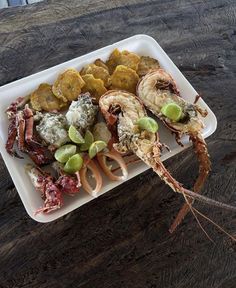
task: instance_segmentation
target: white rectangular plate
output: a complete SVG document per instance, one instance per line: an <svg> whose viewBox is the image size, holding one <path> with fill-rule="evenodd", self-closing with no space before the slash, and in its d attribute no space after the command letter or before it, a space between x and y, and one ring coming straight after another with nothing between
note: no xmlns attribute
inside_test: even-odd
<svg viewBox="0 0 236 288"><path fill-rule="evenodd" d="M63 70L73 67L79 70L86 64L91 63L98 58L106 60L114 49L127 50L134 52L140 55L146 55L158 59L161 65L166 71L170 73L175 80L183 98L192 103L194 102L197 93L191 85L167 55L152 37L145 35L136 35L95 51L35 74L16 81L1 87L0 88L0 151L23 203L28 214L35 220L39 222L50 222L68 213L86 203L94 199L82 190L75 197L65 196L64 206L60 209L49 214L40 214L34 215L34 213L43 203L39 193L36 192L24 170L24 166L29 160L28 156L23 160L10 157L5 150L5 143L7 139L7 132L9 123L5 113L7 106L15 99L20 96L24 96L30 93L37 88L40 83L45 82L52 83ZM187 137L183 137L182 141L186 146L180 147L171 133L160 123L160 128L159 132L161 142L167 144L170 148L172 152L166 152L161 156L163 161L183 150L190 145ZM204 101L201 98L198 103L203 108L205 108L209 111L207 117L203 119L205 126L203 133L204 139L215 131L217 124L216 117ZM148 169L146 165L142 163L137 163L129 167L129 175L128 180ZM112 182L104 177L104 184L99 196L117 186L123 182Z"/></svg>

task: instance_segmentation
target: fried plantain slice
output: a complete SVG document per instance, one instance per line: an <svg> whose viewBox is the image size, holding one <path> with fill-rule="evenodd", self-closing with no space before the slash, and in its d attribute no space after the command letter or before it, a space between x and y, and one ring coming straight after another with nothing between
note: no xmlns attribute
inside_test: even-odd
<svg viewBox="0 0 236 288"><path fill-rule="evenodd" d="M103 61L99 58L100 59L96 59L94 63L95 65L101 67L105 69L109 72L109 70L107 66L104 61Z"/></svg>
<svg viewBox="0 0 236 288"><path fill-rule="evenodd" d="M31 94L30 98L31 104L33 108L34 109L38 111L44 110L48 112L50 111L59 110L66 105L65 104L65 103L59 99L53 94L52 90L52 86L46 83L41 83L38 88Z"/></svg>
<svg viewBox="0 0 236 288"><path fill-rule="evenodd" d="M139 76L137 74L134 70L123 65L118 65L115 70L111 77L112 89L116 89L125 90L127 91L135 94L136 92L136 86L139 80Z"/></svg>
<svg viewBox="0 0 236 288"><path fill-rule="evenodd" d="M137 72L140 77L144 76L145 75L150 71L154 69L156 69L160 68L160 64L159 64L158 60L155 59L148 56L141 56L140 62L139 63Z"/></svg>
<svg viewBox="0 0 236 288"><path fill-rule="evenodd" d="M109 59L106 62L106 64L109 70L109 73L112 74L116 67L119 63L118 62L119 59L121 54L119 50L117 49L115 49L110 55Z"/></svg>
<svg viewBox="0 0 236 288"><path fill-rule="evenodd" d="M54 83L52 89L53 92L56 97L63 100L64 102L71 101L77 99L80 93L81 93L81 89L85 84L79 72L75 69L70 68L72 69L68 69L58 76L57 80Z"/></svg>
<svg viewBox="0 0 236 288"><path fill-rule="evenodd" d="M39 94L37 92L38 89L36 90L35 91L31 93L30 97L30 101L32 108L38 111L41 111L42 109L41 105L40 107L39 98ZM43 85L42 83L41 85Z"/></svg>
<svg viewBox="0 0 236 288"><path fill-rule="evenodd" d="M86 75L82 75L82 77L85 83L85 85L82 89L82 93L88 92L90 93L92 97L96 99L96 102L98 102L100 97L104 94L107 90L104 85L104 83L101 79L97 79L91 74L84 74Z"/></svg>
<svg viewBox="0 0 236 288"><path fill-rule="evenodd" d="M128 67L136 71L138 69L138 65L140 61L140 57L136 54L132 52L125 50L121 52L117 49L115 49L111 54L106 64L108 66L110 74L112 74L117 66L119 65L123 65Z"/></svg>
<svg viewBox="0 0 236 288"><path fill-rule="evenodd" d="M81 71L81 75L90 74L91 74L95 77L94 78L103 80L104 84L105 87L109 87L111 83L110 76L108 71L102 67L100 67L94 64L88 64L90 65L86 65Z"/></svg>

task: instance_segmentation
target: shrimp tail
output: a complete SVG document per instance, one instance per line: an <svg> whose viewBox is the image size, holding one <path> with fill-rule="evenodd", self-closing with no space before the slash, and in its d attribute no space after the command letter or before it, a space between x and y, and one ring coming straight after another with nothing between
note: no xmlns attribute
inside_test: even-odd
<svg viewBox="0 0 236 288"><path fill-rule="evenodd" d="M197 179L194 185L193 191L196 193L200 193L202 188L203 187L206 180L211 169L211 163L210 161L206 143L201 134L197 134L199 135L190 135L190 139L193 143L195 152L197 156L199 163L199 174ZM173 233L183 220L190 210L189 204L193 204L194 200L195 199L191 199L190 198L189 203L185 203L180 210L172 224L169 230L171 234L172 233Z"/></svg>

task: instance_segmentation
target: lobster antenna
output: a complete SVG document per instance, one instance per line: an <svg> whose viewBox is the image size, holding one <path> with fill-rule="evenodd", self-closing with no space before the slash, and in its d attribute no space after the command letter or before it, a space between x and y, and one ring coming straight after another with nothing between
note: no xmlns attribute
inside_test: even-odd
<svg viewBox="0 0 236 288"><path fill-rule="evenodd" d="M202 226L198 218L195 213L195 212L205 219L211 223L216 227L222 232L230 238L235 242L236 242L236 238L229 233L223 228L218 224L216 223L208 217L199 211L190 204L188 199L187 198L185 193L183 191L183 194L182 194L185 199L186 203L188 204L190 209L194 216L197 222L202 230L206 235L209 240L215 244L215 243Z"/></svg>
<svg viewBox="0 0 236 288"><path fill-rule="evenodd" d="M198 194L190 190L184 188L184 191L182 193L192 198L204 203L217 207L228 210L236 212L236 207L214 200L200 194Z"/></svg>
<svg viewBox="0 0 236 288"><path fill-rule="evenodd" d="M191 203L189 201L184 193L183 192L183 197L184 195L185 200L189 207L193 215L199 226L208 239L213 243L216 244L214 240L211 238L207 232L203 227L194 210L196 208L193 208Z"/></svg>
<svg viewBox="0 0 236 288"><path fill-rule="evenodd" d="M236 242L236 238L230 234L224 229L219 225L212 220L196 209L197 208L192 207L193 210L201 216L211 223L221 231L229 237L235 242Z"/></svg>

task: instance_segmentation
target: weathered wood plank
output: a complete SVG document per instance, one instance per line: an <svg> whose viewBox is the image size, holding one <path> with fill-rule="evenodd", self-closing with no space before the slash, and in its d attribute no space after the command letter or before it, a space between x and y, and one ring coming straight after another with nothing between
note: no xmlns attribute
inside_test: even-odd
<svg viewBox="0 0 236 288"><path fill-rule="evenodd" d="M145 173L133 179L103 196L51 224L42 224L31 221L26 213L2 160L0 166L1 179L0 184L0 287L84 287L136 287L193 287L202 288L209 287L234 288L236 280L236 245L219 233L208 223L203 221L204 226L218 244L213 246L205 237L190 214L174 235L168 234L168 228L183 201L181 197L172 193L151 171ZM203 93L203 97L219 118L217 132L207 140L213 166L204 190L204 195L236 205L235 187L236 183L236 121L235 117L236 103L234 92L236 88L236 31L235 27L236 1L189 1L185 0L173 1L95 1L79 1L45 1L32 6L11 8L0 11L0 85L31 74L135 34L146 33L156 38L198 91ZM166 162L167 166L176 178L190 188L197 174L197 162L191 148ZM197 207L236 236L236 219L234 214L198 204Z"/></svg>
<svg viewBox="0 0 236 288"><path fill-rule="evenodd" d="M7 0L0 0L0 8L4 8L8 7L8 3Z"/></svg>
<svg viewBox="0 0 236 288"><path fill-rule="evenodd" d="M15 6L26 5L27 4L26 0L8 0L9 7L10 6Z"/></svg>

